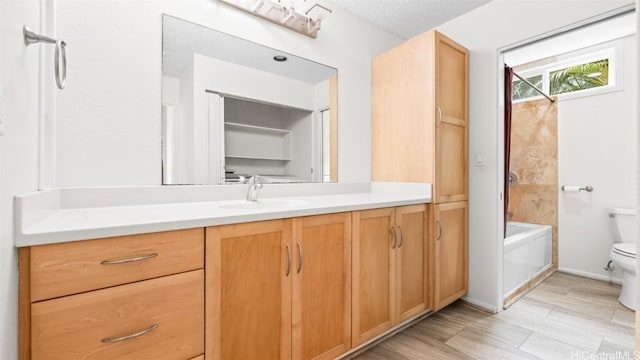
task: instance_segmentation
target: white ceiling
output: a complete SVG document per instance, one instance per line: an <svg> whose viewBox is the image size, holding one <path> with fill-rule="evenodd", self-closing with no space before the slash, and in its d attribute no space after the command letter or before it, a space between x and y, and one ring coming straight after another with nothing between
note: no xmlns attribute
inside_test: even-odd
<svg viewBox="0 0 640 360"><path fill-rule="evenodd" d="M331 0L332 2L353 14L370 22L404 39L409 39L489 2L492 0Z"/></svg>

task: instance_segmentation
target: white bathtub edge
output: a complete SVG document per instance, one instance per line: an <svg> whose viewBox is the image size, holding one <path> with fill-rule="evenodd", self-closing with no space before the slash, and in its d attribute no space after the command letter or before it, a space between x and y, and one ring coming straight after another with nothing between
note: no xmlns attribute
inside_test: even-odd
<svg viewBox="0 0 640 360"><path fill-rule="evenodd" d="M522 289L523 285L529 283L543 274L549 270L553 265L554 264L549 264L545 266L541 269L541 270L535 273L528 281L517 287L508 292L508 293L504 294L503 298L506 298L512 295L518 291ZM525 293L531 290L533 289L528 289Z"/></svg>
<svg viewBox="0 0 640 360"><path fill-rule="evenodd" d="M514 226L519 226L527 228L529 230L504 238L504 249L505 253L511 250L516 245L524 239L535 239L539 237L548 235L552 236L552 229L551 225L536 224L516 222L508 222L508 224L512 224Z"/></svg>

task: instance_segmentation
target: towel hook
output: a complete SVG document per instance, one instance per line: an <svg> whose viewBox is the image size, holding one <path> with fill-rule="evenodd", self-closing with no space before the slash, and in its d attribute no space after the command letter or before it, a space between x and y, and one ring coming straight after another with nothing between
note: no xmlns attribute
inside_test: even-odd
<svg viewBox="0 0 640 360"><path fill-rule="evenodd" d="M66 58L66 49L65 51L66 44L64 41L58 40L42 35L36 33L25 24L23 27L23 33L25 46L37 43L42 43L55 44L55 55L54 70L57 86L59 89L63 89L66 82L66 69L67 65Z"/></svg>

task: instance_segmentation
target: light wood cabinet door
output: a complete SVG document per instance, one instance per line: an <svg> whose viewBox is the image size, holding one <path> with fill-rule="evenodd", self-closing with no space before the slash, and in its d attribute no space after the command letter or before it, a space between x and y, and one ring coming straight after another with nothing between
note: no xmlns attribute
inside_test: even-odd
<svg viewBox="0 0 640 360"><path fill-rule="evenodd" d="M373 338L399 323L420 313L429 307L428 260L428 234L426 222L428 221L426 204L360 211L353 212L353 282L352 287L353 347Z"/></svg>
<svg viewBox="0 0 640 360"><path fill-rule="evenodd" d="M434 286L434 310L438 310L448 305L465 294L468 289L468 256L467 233L467 201L434 205L434 222L435 226L433 238Z"/></svg>
<svg viewBox="0 0 640 360"><path fill-rule="evenodd" d="M294 219L294 260L292 328L293 359L333 359L350 349L351 341L351 212L298 218Z"/></svg>
<svg viewBox="0 0 640 360"><path fill-rule="evenodd" d="M206 314L207 318L206 349L205 353L207 360L214 359L287 359L291 359L291 286L294 273L292 258L295 245L291 244L291 219L286 219L206 228Z"/></svg>
<svg viewBox="0 0 640 360"><path fill-rule="evenodd" d="M373 58L372 63L372 180L392 182L433 182L434 178L433 170L434 128L434 50L432 33L425 33Z"/></svg>
<svg viewBox="0 0 640 360"><path fill-rule="evenodd" d="M435 175L433 193L434 202L438 203L468 200L467 188L468 144L468 95L468 51L464 48L442 34L435 32L435 67L436 71L435 116L436 139L435 144Z"/></svg>
<svg viewBox="0 0 640 360"><path fill-rule="evenodd" d="M396 306L397 322L401 322L418 314L428 308L428 268L427 264L428 256L428 244L427 240L428 234L426 223L428 219L426 204L400 207L396 208L396 234L398 239L396 247Z"/></svg>
<svg viewBox="0 0 640 360"><path fill-rule="evenodd" d="M375 57L372 62L372 180L377 181L428 182L433 184L433 199L435 203L451 202L467 200L468 148L468 50L436 31L429 31Z"/></svg>
<svg viewBox="0 0 640 360"><path fill-rule="evenodd" d="M352 263L353 274L352 287L352 343L354 347L371 339L391 328L395 323L395 252L396 240L391 228L395 225L395 208L386 208L353 212Z"/></svg>

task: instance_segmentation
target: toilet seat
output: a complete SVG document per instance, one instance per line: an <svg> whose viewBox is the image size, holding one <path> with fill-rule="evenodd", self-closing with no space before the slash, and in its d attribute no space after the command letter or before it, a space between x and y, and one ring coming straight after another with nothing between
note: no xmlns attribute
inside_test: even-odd
<svg viewBox="0 0 640 360"><path fill-rule="evenodd" d="M619 255L626 257L635 259L637 254L637 248L635 243L616 243L613 245L612 252L613 252Z"/></svg>

